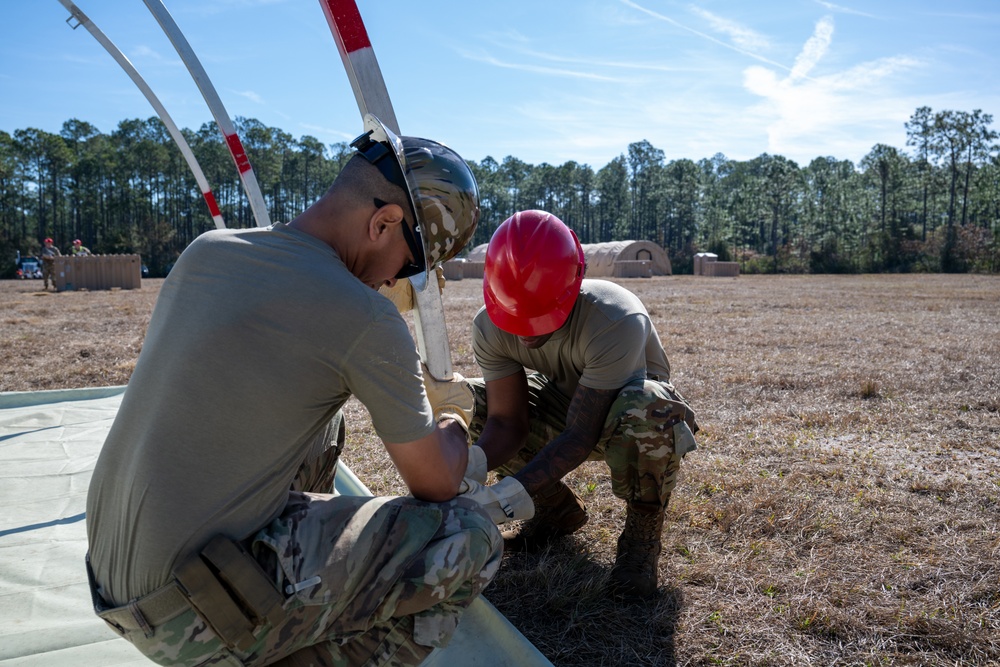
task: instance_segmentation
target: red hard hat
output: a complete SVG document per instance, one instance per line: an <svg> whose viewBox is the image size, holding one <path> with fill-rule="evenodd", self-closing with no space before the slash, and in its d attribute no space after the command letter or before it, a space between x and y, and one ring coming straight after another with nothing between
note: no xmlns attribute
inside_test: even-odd
<svg viewBox="0 0 1000 667"><path fill-rule="evenodd" d="M82 241L78 239L77 239L73 241L73 245L82 245Z"/></svg>
<svg viewBox="0 0 1000 667"><path fill-rule="evenodd" d="M43 240L46 243L54 243L53 239L51 238L47 238Z"/></svg>
<svg viewBox="0 0 1000 667"><path fill-rule="evenodd" d="M490 239L486 254L483 289L485 306L491 321L501 329L518 336L538 336L552 333L564 324L577 299L585 270L584 253L575 233L554 215L541 210L529 210L516 213L501 224Z"/></svg>

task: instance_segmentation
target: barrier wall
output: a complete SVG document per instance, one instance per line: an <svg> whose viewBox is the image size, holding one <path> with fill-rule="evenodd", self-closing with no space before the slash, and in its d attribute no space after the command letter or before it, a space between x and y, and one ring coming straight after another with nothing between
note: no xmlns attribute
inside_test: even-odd
<svg viewBox="0 0 1000 667"><path fill-rule="evenodd" d="M443 274L446 281L457 280L463 279L463 266L466 260L452 259L442 263Z"/></svg>
<svg viewBox="0 0 1000 667"><path fill-rule="evenodd" d="M465 261L462 268L463 274L463 278L470 279L481 279L484 277L485 267L485 261Z"/></svg>
<svg viewBox="0 0 1000 667"><path fill-rule="evenodd" d="M693 260L693 275L705 275L704 266L708 263L717 261L717 255L713 253L695 253Z"/></svg>
<svg viewBox="0 0 1000 667"><path fill-rule="evenodd" d="M737 277L739 274L739 266L737 262L721 262L717 261L717 255L713 253L698 253L694 255L693 275L697 276L722 277Z"/></svg>
<svg viewBox="0 0 1000 667"><path fill-rule="evenodd" d="M648 278L653 276L653 265L652 261L646 260L619 260L614 263L612 273L613 277L622 278Z"/></svg>
<svg viewBox="0 0 1000 667"><path fill-rule="evenodd" d="M105 290L114 288L129 289L141 289L141 257L137 254L123 254L121 255L93 255L80 257L66 256L57 257L54 264L55 284L57 291L86 289L91 290Z"/></svg>
<svg viewBox="0 0 1000 667"><path fill-rule="evenodd" d="M702 275L712 277L735 277L739 276L739 264L736 262L707 262L702 265Z"/></svg>
<svg viewBox="0 0 1000 667"><path fill-rule="evenodd" d="M620 278L648 278L657 273L655 262L648 260L619 260L611 264L611 272L603 275ZM484 275L485 261L470 261L448 260L443 265L445 280L482 279ZM587 277L593 277L590 273L590 266L588 265Z"/></svg>

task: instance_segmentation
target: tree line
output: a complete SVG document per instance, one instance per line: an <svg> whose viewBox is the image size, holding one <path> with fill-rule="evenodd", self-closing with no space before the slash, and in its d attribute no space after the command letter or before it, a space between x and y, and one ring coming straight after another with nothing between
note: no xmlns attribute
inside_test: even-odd
<svg viewBox="0 0 1000 667"><path fill-rule="evenodd" d="M645 140L630 144L626 151L599 169L575 162L532 165L512 156L469 163L480 186L482 218L470 247L487 242L497 225L518 210L538 208L552 212L573 228L584 243L631 239L655 241L668 251L675 273L690 272L695 252L715 252L722 261L736 261L748 273L940 272L1000 272L1000 150L990 114L919 107L906 124L907 150L878 143L859 163L820 156L803 166L780 155L765 154L740 162L719 153L710 158L665 160L664 152ZM13 274L15 254L36 255L47 236L65 250L76 237L97 254L139 253L154 275L162 275L193 238L215 226L189 167L158 118L122 120L108 135L84 120L67 120L58 135L31 127L0 135L0 277ZM237 118L236 126L261 187L272 221L289 222L325 191L353 152L345 142L326 145L310 135L298 138L253 119ZM196 131L182 130L211 186L227 227L251 227L255 223L233 162L216 125L206 122Z"/></svg>

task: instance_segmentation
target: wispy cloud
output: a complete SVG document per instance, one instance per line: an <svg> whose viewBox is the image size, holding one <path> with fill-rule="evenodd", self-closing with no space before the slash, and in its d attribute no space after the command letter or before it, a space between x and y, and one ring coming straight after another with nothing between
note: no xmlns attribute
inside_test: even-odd
<svg viewBox="0 0 1000 667"><path fill-rule="evenodd" d="M816 3L830 11L839 13L856 15L871 18L875 18L874 15L855 9L846 7L822 0L816 0Z"/></svg>
<svg viewBox="0 0 1000 667"><path fill-rule="evenodd" d="M825 17L816 23L815 32L805 43L790 74L780 79L775 71L761 66L751 66L744 71L744 86L750 92L764 99L757 111L771 117L767 128L769 150L776 153L797 152L803 143L817 143L815 137L847 132L864 124L871 127L897 122L912 110L912 101L887 94L887 88L892 77L920 66L920 61L907 55L882 58L856 65L846 70L822 75L806 76L817 67L830 48L834 34L832 17Z"/></svg>
<svg viewBox="0 0 1000 667"><path fill-rule="evenodd" d="M755 51L764 50L769 47L769 41L767 37L747 27L695 6L691 6L691 11L706 20L715 31L727 35L736 46L747 51Z"/></svg>
<svg viewBox="0 0 1000 667"><path fill-rule="evenodd" d="M299 123L300 128L312 134L317 135L317 138L323 137L328 140L341 141L349 141L355 139L358 133L351 134L335 128L306 123Z"/></svg>
<svg viewBox="0 0 1000 667"><path fill-rule="evenodd" d="M146 45L140 45L130 48L131 59L142 59L172 64L180 63L180 59L166 57L160 52Z"/></svg>
<svg viewBox="0 0 1000 667"><path fill-rule="evenodd" d="M796 59L789 78L796 79L808 78L809 73L827 52L833 37L834 25L832 18L824 17L817 24L813 34L807 41Z"/></svg>
<svg viewBox="0 0 1000 667"><path fill-rule="evenodd" d="M788 66L771 60L754 52L748 48L730 43L703 32L690 27L671 17L659 13L642 6L630 0L620 0L623 4L648 15L658 20L663 21L711 42L744 55L755 60L786 70L791 70Z"/></svg>
<svg viewBox="0 0 1000 667"><path fill-rule="evenodd" d="M468 51L461 52L464 58L501 68L555 76L598 81L617 82L622 81L620 77L575 70L540 66L526 63L510 62L503 61L487 53L476 54Z"/></svg>
<svg viewBox="0 0 1000 667"><path fill-rule="evenodd" d="M626 69L640 71L672 72L689 71L698 71L705 68L687 66L667 65L644 61L631 61L585 58L535 50L527 47L527 39L516 43L499 39L487 39L498 47L506 48L520 56L550 62L577 65L590 68ZM473 58L466 53L466 57ZM517 44L526 44L521 47Z"/></svg>
<svg viewBox="0 0 1000 667"><path fill-rule="evenodd" d="M243 91L229 90L234 94L246 98L255 103L263 105L264 101L260 95L254 91L250 90Z"/></svg>

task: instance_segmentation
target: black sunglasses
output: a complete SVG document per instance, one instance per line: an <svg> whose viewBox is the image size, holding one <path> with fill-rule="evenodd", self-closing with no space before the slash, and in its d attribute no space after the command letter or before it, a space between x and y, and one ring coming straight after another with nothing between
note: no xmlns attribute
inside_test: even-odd
<svg viewBox="0 0 1000 667"><path fill-rule="evenodd" d="M419 237L419 231L415 236L404 216L402 223L402 229L405 241L414 259L413 262L405 264L395 277L397 280L410 277L418 274L424 271L425 263L423 247ZM374 198L374 205L378 208L385 207L388 203L378 198Z"/></svg>

